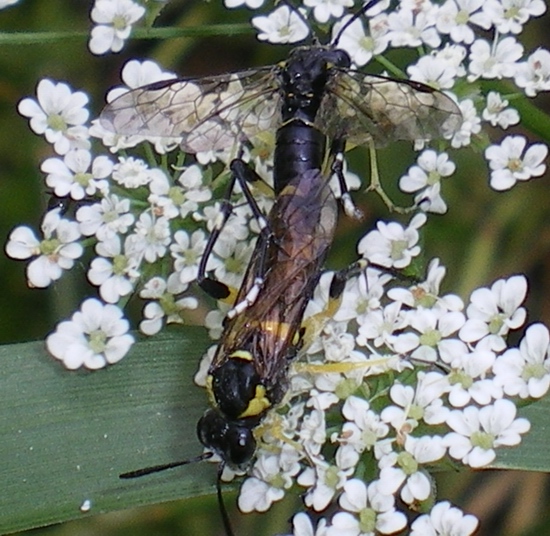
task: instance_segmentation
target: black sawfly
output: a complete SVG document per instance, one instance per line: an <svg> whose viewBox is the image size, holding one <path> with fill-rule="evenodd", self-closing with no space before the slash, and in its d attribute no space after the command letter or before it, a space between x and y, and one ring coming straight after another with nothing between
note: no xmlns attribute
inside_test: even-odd
<svg viewBox="0 0 550 536"><path fill-rule="evenodd" d="M208 389L213 405L198 422L197 431L201 443L221 459L218 470L217 493L227 535L232 532L222 498L220 480L224 465L239 469L248 467L256 448L255 431L269 410L277 406L286 391L288 367L304 345L303 314L317 284L336 226L337 204L327 182L335 174L345 195L342 153L346 145L383 144L395 139L420 140L450 136L461 124L461 116L457 106L449 97L420 83L365 74L352 68L348 54L336 47L344 26L332 45L314 45L295 48L287 60L277 65L212 77L164 81L130 91L110 103L102 112L100 120L104 127L119 134L180 138L183 151L191 153L254 144L255 137L266 131L276 131L273 174L275 203L267 218L263 218L247 185L259 177L243 160L235 159L231 164L232 178L229 191L238 181L259 222L262 230L236 300L237 308L226 320L221 340L208 372ZM199 284L216 297L223 297L225 287L206 277L206 263L221 227L212 233L199 268ZM131 478L210 458L212 454L206 453L196 458L124 473L120 478ZM331 298L338 299L353 268L335 276L330 291ZM365 6L349 21L348 25L375 4L375 0ZM227 203L224 216L229 216L232 207Z"/></svg>

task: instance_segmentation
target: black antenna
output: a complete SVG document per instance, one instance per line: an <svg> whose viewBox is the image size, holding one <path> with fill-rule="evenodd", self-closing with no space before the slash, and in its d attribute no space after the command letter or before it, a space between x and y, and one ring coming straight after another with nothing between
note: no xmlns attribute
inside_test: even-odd
<svg viewBox="0 0 550 536"><path fill-rule="evenodd" d="M214 454L210 452L206 452L196 457L190 459L177 461L144 468L124 473L119 475L119 478L124 479L129 479L136 478L177 467L193 463L201 462L211 458Z"/></svg>
<svg viewBox="0 0 550 536"><path fill-rule="evenodd" d="M226 532L226 536L234 536L229 517L224 503L222 491L221 486L221 479L225 465L223 462L220 462L218 466L217 479L216 486L218 503L221 514L225 532Z"/></svg>
<svg viewBox="0 0 550 536"><path fill-rule="evenodd" d="M370 0L363 5L361 9L354 14L340 29L337 35L332 44L336 47L340 38L344 32L349 26L363 15L370 9L383 0Z"/></svg>
<svg viewBox="0 0 550 536"><path fill-rule="evenodd" d="M213 457L213 452L206 452L193 458L148 467L120 474L118 478L125 479L133 479L185 465L204 461ZM216 485L217 499L222 518L222 522L227 536L234 536L230 521L224 501L221 486L221 479L225 464L221 461L218 466Z"/></svg>

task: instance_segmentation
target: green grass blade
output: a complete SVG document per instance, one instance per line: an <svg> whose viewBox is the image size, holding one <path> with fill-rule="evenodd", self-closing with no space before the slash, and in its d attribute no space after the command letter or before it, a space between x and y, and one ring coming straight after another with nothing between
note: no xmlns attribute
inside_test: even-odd
<svg viewBox="0 0 550 536"><path fill-rule="evenodd" d="M122 362L110 368L93 372L69 372L47 354L42 343L27 343L0 347L0 357L3 372L0 378L0 449L2 488L0 492L0 533L6 533L136 506L214 493L216 468L208 463L192 465L137 479L123 481L117 477L121 473L156 464L193 457L203 451L195 435L196 422L207 405L204 391L194 386L192 379L200 357L210 342L203 328L183 327L138 343ZM498 450L497 462L492 467L543 471L550 471L550 458L546 452L550 437L550 397L520 409L520 414L529 418L532 424L532 431L524 437L520 448ZM90 512L81 512L81 506L86 499L92 502Z"/></svg>
<svg viewBox="0 0 550 536"><path fill-rule="evenodd" d="M130 354L116 366L93 372L69 372L46 353L43 343L28 343L0 347L2 370L0 378L0 450L2 489L0 493L0 532L5 533L86 516L80 509L84 500L91 500L91 514L213 492L216 469L209 463L197 464L133 480L119 480L118 474L145 466L192 457L203 451L195 433L196 423L207 403L204 391L193 385L192 379L202 354L210 342L204 329L185 327L136 344Z"/></svg>

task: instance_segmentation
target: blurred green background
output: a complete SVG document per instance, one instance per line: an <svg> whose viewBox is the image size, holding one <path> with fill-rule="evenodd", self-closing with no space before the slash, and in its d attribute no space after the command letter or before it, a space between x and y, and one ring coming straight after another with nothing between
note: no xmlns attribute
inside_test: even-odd
<svg viewBox="0 0 550 536"><path fill-rule="evenodd" d="M79 0L21 0L19 5L0 11L0 32L83 31L82 35L52 43L22 45L0 44L0 236L5 237L14 226L24 222L36 228L47 203L40 163L52 153L48 145L29 130L27 120L17 115L16 104L22 97L33 96L37 82L44 77L69 83L74 90L82 89L90 95L92 114L97 114L103 106L103 96L108 88L119 83L119 69L129 58L156 59L166 68L188 76L200 76L273 63L286 57L288 48L258 44L252 32L238 36L212 36L167 40L134 40L120 54L95 57L88 52L86 35L92 26L88 16L92 3ZM511 192L497 194L488 188L488 171L480 155L464 152L453 155L460 171L443 185L450 212L444 217L431 217L425 243L428 259L437 255L448 269L444 290L459 293L466 301L472 289L518 272L527 274L531 285L528 298L529 322L540 320L550 326L550 246L549 175L515 187ZM545 474L488 471L481 473L439 476L440 495L482 518L482 535L522 536L550 534L549 481ZM25 264L1 257L0 262L2 297L0 312L0 338L3 343L42 339L61 318L72 313L85 295L93 295L93 290L82 286L82 272L63 279L63 283L46 290L29 290L24 283ZM132 535L215 535L223 533L214 496L113 513L32 531L28 534L59 536ZM171 0L155 26L197 27L201 25L248 21L251 14L246 8L228 12L215 2ZM366 216L361 223L342 218L330 265L343 266L355 257L356 238L379 218L388 218L386 209L375 195L359 194L354 197ZM286 532L288 519L296 509L297 497L290 497L263 515L240 515L235 512L235 494L227 493L226 500L234 521L236 534L260 536ZM409 145L402 143L379 151L381 177L389 193L400 199L390 178L401 176L411 161ZM548 45L550 15L530 23L521 39L527 51ZM352 164L364 173L365 152L352 156ZM549 100L542 95L534 101L540 109L548 111ZM501 132L486 130L496 142ZM533 142L538 138L525 131Z"/></svg>

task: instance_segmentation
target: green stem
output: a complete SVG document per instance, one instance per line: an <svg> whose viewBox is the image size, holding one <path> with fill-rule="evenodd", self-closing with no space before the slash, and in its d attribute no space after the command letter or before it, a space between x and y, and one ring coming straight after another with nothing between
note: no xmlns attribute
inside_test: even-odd
<svg viewBox="0 0 550 536"><path fill-rule="evenodd" d="M133 30L132 34L132 38L137 39L162 39L196 37L203 37L221 35L225 36L246 34L253 31L249 23L240 23L238 24L221 24L203 25L195 27L169 28L138 28ZM0 45L26 45L62 42L73 40L84 40L89 38L89 31L82 30L74 31L32 32L0 32Z"/></svg>

